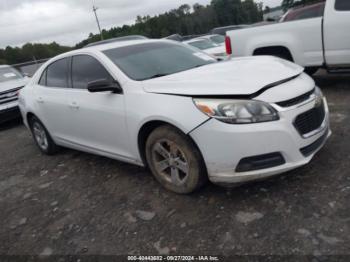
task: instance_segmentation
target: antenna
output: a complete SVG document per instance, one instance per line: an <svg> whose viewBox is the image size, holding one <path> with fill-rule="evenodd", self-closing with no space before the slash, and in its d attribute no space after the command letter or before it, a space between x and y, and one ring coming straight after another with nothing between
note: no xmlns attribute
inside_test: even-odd
<svg viewBox="0 0 350 262"><path fill-rule="evenodd" d="M100 34L101 40L103 40L103 37L101 29L99 20L97 14L98 7L95 6L93 2L93 12L94 12L97 24Z"/></svg>

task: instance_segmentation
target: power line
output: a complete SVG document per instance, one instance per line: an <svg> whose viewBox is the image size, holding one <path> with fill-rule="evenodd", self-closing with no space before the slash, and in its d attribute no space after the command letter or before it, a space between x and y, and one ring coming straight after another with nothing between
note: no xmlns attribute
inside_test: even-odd
<svg viewBox="0 0 350 262"><path fill-rule="evenodd" d="M93 6L93 12L94 12L97 24L100 34L101 40L103 40L103 37L101 29L99 20L97 14L98 6L97 8L94 4Z"/></svg>

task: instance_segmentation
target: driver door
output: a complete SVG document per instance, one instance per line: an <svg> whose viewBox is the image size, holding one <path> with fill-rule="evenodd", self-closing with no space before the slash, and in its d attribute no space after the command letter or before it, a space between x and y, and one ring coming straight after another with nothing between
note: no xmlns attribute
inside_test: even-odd
<svg viewBox="0 0 350 262"><path fill-rule="evenodd" d="M114 79L106 69L97 59L89 55L77 55L72 57L71 68L71 74L72 87L68 99L68 104L70 115L70 125L73 141L69 141L82 150L120 159L121 158L126 160L131 158L129 147L129 138L126 124L125 107L125 100L123 94L116 94L108 91L96 93L90 93L87 89L88 82L104 79Z"/></svg>

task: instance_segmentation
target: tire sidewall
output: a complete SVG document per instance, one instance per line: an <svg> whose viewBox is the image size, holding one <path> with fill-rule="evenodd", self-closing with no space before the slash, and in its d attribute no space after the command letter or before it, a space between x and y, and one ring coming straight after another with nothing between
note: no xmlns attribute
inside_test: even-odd
<svg viewBox="0 0 350 262"><path fill-rule="evenodd" d="M49 133L44 125L37 117L33 116L29 121L30 129L35 143L41 152L48 155L54 154L57 150L57 146L56 145L52 139ZM35 122L42 126L43 129L46 135L48 146L46 149L44 149L39 145L37 140L36 140L33 128L33 126Z"/></svg>
<svg viewBox="0 0 350 262"><path fill-rule="evenodd" d="M192 192L199 188L203 184L204 176L207 177L202 158L199 151L191 140L186 136L174 128L170 126L163 126L153 131L147 140L146 145L146 157L148 165L154 176L165 188L171 191L181 194L187 194ZM185 155L189 166L189 173L187 179L183 185L175 185L165 179L160 175L158 173L154 165L152 158L152 149L155 144L162 139L166 139L175 143L182 151Z"/></svg>

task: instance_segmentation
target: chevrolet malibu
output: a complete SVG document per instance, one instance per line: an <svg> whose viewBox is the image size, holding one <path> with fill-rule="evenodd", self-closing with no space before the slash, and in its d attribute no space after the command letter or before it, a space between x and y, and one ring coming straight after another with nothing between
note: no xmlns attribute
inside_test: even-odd
<svg viewBox="0 0 350 262"><path fill-rule="evenodd" d="M24 122L31 131L38 147L44 154L52 155L61 146L104 156L142 166L148 166L155 178L167 189L182 194L190 193L204 185L207 180L223 185L237 184L272 176L308 164L330 135L327 103L319 88L315 86L314 81L303 72L303 68L290 62L273 57L246 57L220 62L194 48L167 40L137 40L95 46L69 52L51 59L38 70L30 82L20 93L19 103Z"/></svg>

